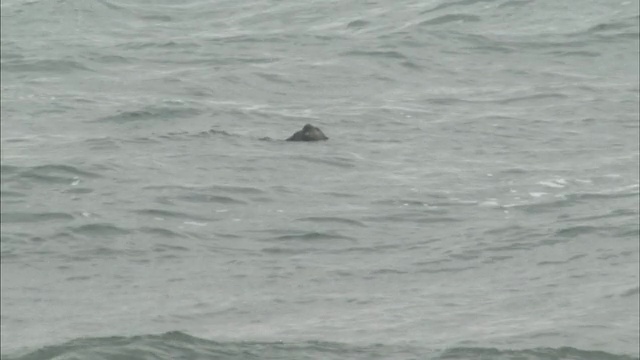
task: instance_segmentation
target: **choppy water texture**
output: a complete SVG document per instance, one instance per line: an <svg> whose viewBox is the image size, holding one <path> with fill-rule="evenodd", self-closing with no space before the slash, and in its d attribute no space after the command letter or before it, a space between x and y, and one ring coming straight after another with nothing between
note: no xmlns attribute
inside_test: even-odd
<svg viewBox="0 0 640 360"><path fill-rule="evenodd" d="M2 219L1 242L2 359L639 359L639 285L638 64L639 10L638 1L474 0L369 1L1 0ZM320 143L281 142L307 123L319 126L331 140Z"/></svg>

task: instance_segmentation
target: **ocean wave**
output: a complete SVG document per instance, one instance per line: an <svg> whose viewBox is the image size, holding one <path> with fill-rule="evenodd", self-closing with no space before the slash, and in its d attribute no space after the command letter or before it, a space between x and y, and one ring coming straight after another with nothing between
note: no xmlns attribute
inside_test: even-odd
<svg viewBox="0 0 640 360"><path fill-rule="evenodd" d="M454 347L443 349L433 349L422 346L382 344L354 345L343 343L320 341L278 341L274 342L246 341L216 341L195 337L179 331L172 331L160 335L118 336L95 338L82 338L55 345L46 346L38 350L2 355L3 359L14 360L85 359L89 360L124 359L132 360L141 359L191 359L195 360L202 359L258 359L262 360L307 359L337 360L350 359L414 359L437 360L465 360L469 359L488 360L516 359L539 360L566 359L583 360L637 360L638 356L610 353L605 351L576 349L572 347L516 349L512 350L489 347Z"/></svg>
<svg viewBox="0 0 640 360"><path fill-rule="evenodd" d="M181 104L166 104L159 106L147 106L141 109L135 110L120 111L117 113L112 115L104 116L92 121L97 122L102 122L125 123L136 121L169 120L174 120L180 118L191 118L199 115L203 112L198 108L190 106L185 106Z"/></svg>
<svg viewBox="0 0 640 360"><path fill-rule="evenodd" d="M11 60L1 62L1 68L3 72L11 73L14 72L43 72L60 74L61 73L67 74L80 71L94 71L86 65L84 63L72 60L62 59L47 59L29 60L18 58Z"/></svg>
<svg viewBox="0 0 640 360"><path fill-rule="evenodd" d="M63 164L50 164L31 166L1 165L1 167L3 186L13 184L24 186L25 181L38 184L63 184L73 186L77 185L81 179L97 179L102 177L97 171L90 171L79 166Z"/></svg>

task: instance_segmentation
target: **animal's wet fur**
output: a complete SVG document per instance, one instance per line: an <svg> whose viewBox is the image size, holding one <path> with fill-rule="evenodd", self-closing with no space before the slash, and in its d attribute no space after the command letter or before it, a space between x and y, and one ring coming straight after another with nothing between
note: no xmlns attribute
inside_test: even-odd
<svg viewBox="0 0 640 360"><path fill-rule="evenodd" d="M318 128L310 124L306 124L303 129L295 133L290 137L285 140L287 141L313 141L328 140L329 138Z"/></svg>

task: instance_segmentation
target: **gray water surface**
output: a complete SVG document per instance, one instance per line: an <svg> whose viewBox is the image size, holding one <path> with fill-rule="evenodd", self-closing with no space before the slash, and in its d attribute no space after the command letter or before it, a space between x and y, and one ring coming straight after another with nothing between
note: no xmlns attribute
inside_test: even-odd
<svg viewBox="0 0 640 360"><path fill-rule="evenodd" d="M2 358L45 359L60 357L91 359L139 358L410 359L638 359L639 332L639 7L637 1L477 1L291 1L1 0L1 61L2 226L1 231ZM281 142L308 122L320 127L331 140L315 143Z"/></svg>

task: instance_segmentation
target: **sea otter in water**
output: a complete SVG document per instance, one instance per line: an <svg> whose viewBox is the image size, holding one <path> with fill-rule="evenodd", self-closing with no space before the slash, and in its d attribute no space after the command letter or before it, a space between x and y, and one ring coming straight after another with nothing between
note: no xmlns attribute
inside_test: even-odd
<svg viewBox="0 0 640 360"><path fill-rule="evenodd" d="M310 124L306 124L303 129L295 133L290 137L285 140L287 141L311 141L328 140L324 133L318 128Z"/></svg>

